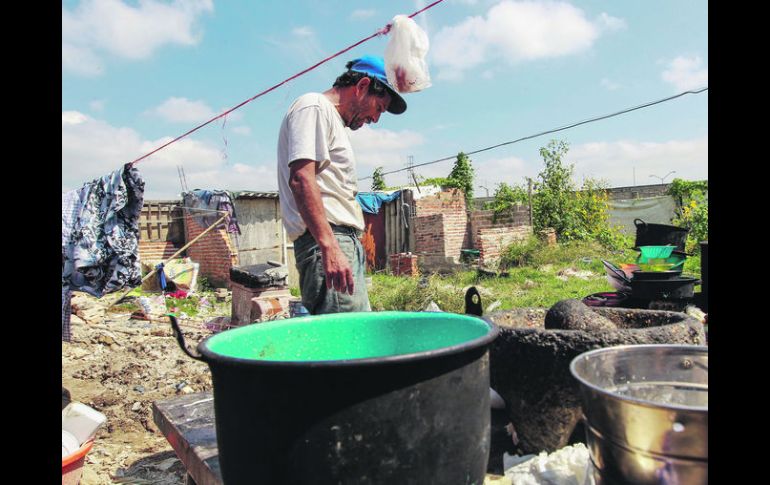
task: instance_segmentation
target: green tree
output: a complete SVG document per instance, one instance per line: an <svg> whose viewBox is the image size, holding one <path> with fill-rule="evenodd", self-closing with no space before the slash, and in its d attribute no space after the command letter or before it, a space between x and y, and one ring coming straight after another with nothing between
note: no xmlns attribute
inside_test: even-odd
<svg viewBox="0 0 770 485"><path fill-rule="evenodd" d="M565 165L562 159L566 154L569 148L568 144L563 141L551 140L547 146L540 149L540 154L544 161L545 167L538 175L533 187L535 194L533 198L533 221L536 230L551 228L555 229L558 238L572 239L571 231L575 226L574 199L572 195L575 189L572 177L574 165Z"/></svg>
<svg viewBox="0 0 770 485"><path fill-rule="evenodd" d="M473 188L474 172L471 161L465 153L460 152L448 177L448 186L458 188L463 191L467 203L469 207L472 202L473 196Z"/></svg>
<svg viewBox="0 0 770 485"><path fill-rule="evenodd" d="M376 167L373 173L372 178L372 182L371 191L382 191L386 189L386 186L382 172L383 172L383 167Z"/></svg>
<svg viewBox="0 0 770 485"><path fill-rule="evenodd" d="M547 146L539 149L544 161L545 167L538 175L538 181L534 183L533 208L533 221L536 231L551 227L555 229L559 239L564 241L577 240L596 240L608 248L618 249L631 243L622 235L618 229L611 226L609 220L609 200L606 182L587 177L578 191L572 179L574 164L566 164L563 160L568 151L568 144L562 141L552 140Z"/></svg>

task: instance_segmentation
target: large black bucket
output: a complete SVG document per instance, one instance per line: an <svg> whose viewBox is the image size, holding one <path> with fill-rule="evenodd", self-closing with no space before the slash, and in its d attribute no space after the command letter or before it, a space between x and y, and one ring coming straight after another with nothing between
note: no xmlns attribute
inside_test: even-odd
<svg viewBox="0 0 770 485"><path fill-rule="evenodd" d="M286 484L483 484L490 448L489 368L487 348L499 331L495 325L476 317L445 313L369 312L312 316L250 325L207 337L198 346L198 352L187 348L172 316L172 322L180 345L189 356L207 362L212 373L216 430L221 471L225 485Z"/></svg>
<svg viewBox="0 0 770 485"><path fill-rule="evenodd" d="M685 243L689 230L685 228L669 225L653 223L648 223L638 218L633 221L636 227L636 235L635 246L652 246L675 245L677 250L681 251L685 251Z"/></svg>

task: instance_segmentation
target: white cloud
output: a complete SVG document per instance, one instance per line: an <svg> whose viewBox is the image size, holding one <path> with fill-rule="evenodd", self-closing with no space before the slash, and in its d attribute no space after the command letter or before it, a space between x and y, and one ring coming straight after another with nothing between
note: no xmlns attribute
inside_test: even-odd
<svg viewBox="0 0 770 485"><path fill-rule="evenodd" d="M237 134L246 136L251 134L251 130L250 127L246 126L237 126L232 128L232 131Z"/></svg>
<svg viewBox="0 0 770 485"><path fill-rule="evenodd" d="M612 31L622 30L628 27L625 20L619 18L613 17L608 14L606 12L601 13L596 22L596 25L603 28L605 30Z"/></svg>
<svg viewBox="0 0 770 485"><path fill-rule="evenodd" d="M292 29L292 34L299 37L309 37L314 35L314 31L309 27L304 26L306 27L300 27Z"/></svg>
<svg viewBox="0 0 770 485"><path fill-rule="evenodd" d="M624 27L624 20L603 14L593 22L589 21L582 10L568 3L551 1L540 2L528 1L516 2L505 0L490 8L486 17L472 16L454 26L444 27L432 38L432 53L434 62L440 69L437 77L443 79L459 79L464 71L495 61L501 61L511 64L539 59L578 54L589 49L603 31Z"/></svg>
<svg viewBox="0 0 770 485"><path fill-rule="evenodd" d="M242 190L275 190L276 184L274 161L270 160L262 164L227 163L222 156L220 147L186 137L138 162L136 166L145 180L145 199L177 199L181 190L177 169L181 165L184 169L188 189L200 188ZM70 111L62 113L62 191L77 189L85 183L114 171L170 141L172 137L166 137L156 140L144 140L134 129L115 127L104 121L91 118L81 113Z"/></svg>
<svg viewBox="0 0 770 485"><path fill-rule="evenodd" d="M92 100L89 104L89 108L93 111L99 112L103 111L106 103L105 100Z"/></svg>
<svg viewBox="0 0 770 485"><path fill-rule="evenodd" d="M353 11L350 15L350 19L356 20L360 20L370 18L374 16L378 12L374 9L358 9Z"/></svg>
<svg viewBox="0 0 770 485"><path fill-rule="evenodd" d="M675 86L677 90L681 91L704 87L708 84L708 67L701 67L702 61L701 56L689 57L679 56L669 63L667 69L663 72L661 76L663 80Z"/></svg>
<svg viewBox="0 0 770 485"><path fill-rule="evenodd" d="M385 129L375 129L366 125L355 131L350 131L351 142L356 156L358 177L369 176L377 166L383 166L386 171L403 167L412 150L423 143L425 138L420 134L406 129L398 132Z"/></svg>
<svg viewBox="0 0 770 485"><path fill-rule="evenodd" d="M172 97L164 101L160 106L150 111L154 114L168 121L189 123L207 121L217 115L205 102L199 101L193 101L183 98Z"/></svg>
<svg viewBox="0 0 770 485"><path fill-rule="evenodd" d="M144 0L133 6L119 0L84 0L72 10L62 7L62 70L85 76L97 76L104 72L104 57L113 56L126 59L137 60L148 58L158 49L167 44L190 46L199 42L201 35L195 28L200 15L214 11L213 0L176 0L170 3L164 3L154 0Z"/></svg>
<svg viewBox="0 0 770 485"><path fill-rule="evenodd" d="M657 184L660 180L649 176L654 175L662 177L674 169L675 173L666 179L667 183L677 177L689 180L708 179L708 135L699 138L653 142L630 140L604 141L572 145L562 161L566 164L574 164L573 180L578 187L582 185L584 178L589 178L606 181L610 187L632 186L637 185ZM515 156L492 158L486 154L471 155L472 164L475 169L475 186L487 186L491 196L500 182L526 187L526 177L535 179L545 166L538 153L524 159ZM445 176L451 169L453 161L448 161L418 168L419 174L425 177ZM478 189L477 195L485 194L484 189Z"/></svg>
<svg viewBox="0 0 770 485"><path fill-rule="evenodd" d="M659 183L652 175L662 177L672 170L677 172L666 180L670 181L675 177L691 180L708 179L708 135L700 138L681 140L671 140L664 142L647 142L635 140L623 140L612 142L598 142L572 146L566 157L567 162L575 164L576 183L581 184L583 176L607 180L613 187L634 185L634 176L636 185Z"/></svg>
<svg viewBox="0 0 770 485"><path fill-rule="evenodd" d="M615 90L619 89L621 86L617 83L614 82L607 78L603 78L600 82L600 85L605 88L612 91Z"/></svg>
<svg viewBox="0 0 770 485"><path fill-rule="evenodd" d="M77 125L85 122L89 119L87 116L79 112L75 111L66 111L62 113L62 125Z"/></svg>

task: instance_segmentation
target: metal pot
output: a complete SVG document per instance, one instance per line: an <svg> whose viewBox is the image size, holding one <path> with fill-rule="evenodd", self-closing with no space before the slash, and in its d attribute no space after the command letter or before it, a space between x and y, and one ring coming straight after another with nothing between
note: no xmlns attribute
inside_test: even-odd
<svg viewBox="0 0 770 485"><path fill-rule="evenodd" d="M645 300L658 300L681 299L693 297L695 285L699 283L699 280L693 277L683 277L681 276L670 279L662 280L653 280L637 279L635 276L631 281L632 297Z"/></svg>
<svg viewBox="0 0 770 485"><path fill-rule="evenodd" d="M488 346L498 335L498 327L477 317L441 312L368 312L308 316L243 326L208 337L198 344L197 352L187 347L174 317L170 319L179 344L190 357L208 363L212 374L216 430L221 472L226 485L340 483L483 483L490 448L489 380Z"/></svg>
<svg viewBox="0 0 770 485"><path fill-rule="evenodd" d="M636 233L635 246L675 245L679 251L685 251L685 241L690 230L671 225L648 223L638 218L633 221L636 227Z"/></svg>
<svg viewBox="0 0 770 485"><path fill-rule="evenodd" d="M633 276L632 280L654 280L658 281L675 279L680 277L682 273L682 269L678 270L658 271L647 271L637 270L632 272Z"/></svg>
<svg viewBox="0 0 770 485"><path fill-rule="evenodd" d="M570 364L570 372L579 383L587 441L597 483L603 485L620 484L659 485L663 484L700 485L708 483L708 347L687 345L624 345L586 352L576 357Z"/></svg>

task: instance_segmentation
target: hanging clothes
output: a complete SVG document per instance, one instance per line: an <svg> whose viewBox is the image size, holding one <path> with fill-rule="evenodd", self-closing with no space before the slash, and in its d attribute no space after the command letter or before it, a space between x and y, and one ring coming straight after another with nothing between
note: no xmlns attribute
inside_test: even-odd
<svg viewBox="0 0 770 485"><path fill-rule="evenodd" d="M204 229L210 226L223 216L215 210L227 212L228 216L226 228L227 232L240 235L241 231L238 224L231 195L228 191L220 190L207 190L197 189L183 194L183 198L184 206L191 209L200 209L198 210L190 210L191 218Z"/></svg>
<svg viewBox="0 0 770 485"><path fill-rule="evenodd" d="M81 197L82 190L73 190L62 194L62 269L64 265L66 250L72 229L77 219ZM67 342L71 341L71 332L70 328L71 312L71 291L68 285L62 285L62 340Z"/></svg>
<svg viewBox="0 0 770 485"><path fill-rule="evenodd" d="M82 291L98 297L129 287L138 286L141 282L138 245L139 235L139 218L143 203L144 182L138 170L127 165L122 168L83 185L79 191L77 208L74 217L64 215L65 193L63 197L63 228L62 232L63 252L62 287L74 291ZM67 234L65 221L74 221ZM65 199L70 202L75 199L70 195Z"/></svg>
<svg viewBox="0 0 770 485"><path fill-rule="evenodd" d="M356 198L365 213L378 214L380 209L383 204L394 200L400 196L401 192L400 189L390 194L386 194L381 192L358 192Z"/></svg>

